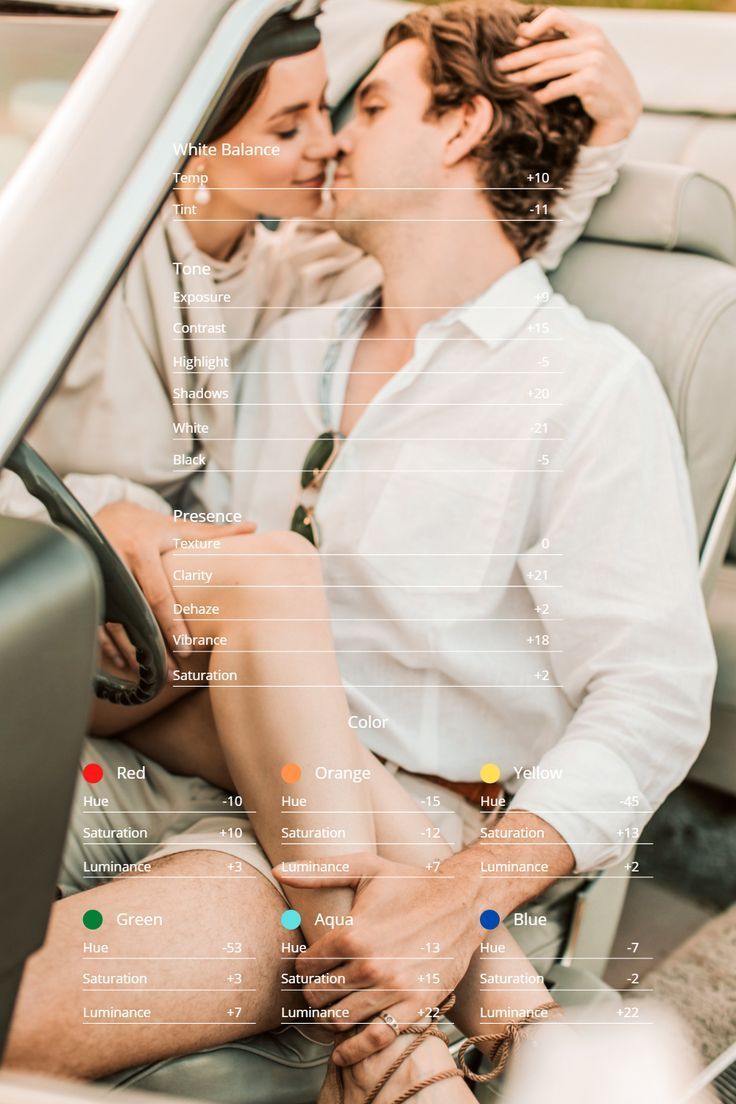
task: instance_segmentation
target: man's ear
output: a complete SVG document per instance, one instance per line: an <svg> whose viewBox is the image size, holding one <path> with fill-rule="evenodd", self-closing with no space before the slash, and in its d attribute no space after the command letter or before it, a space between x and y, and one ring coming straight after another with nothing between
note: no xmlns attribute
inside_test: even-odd
<svg viewBox="0 0 736 1104"><path fill-rule="evenodd" d="M493 119L493 106L485 96L476 95L467 103L449 113L453 123L453 127L446 147L445 160L446 167L452 167L468 156L490 130Z"/></svg>

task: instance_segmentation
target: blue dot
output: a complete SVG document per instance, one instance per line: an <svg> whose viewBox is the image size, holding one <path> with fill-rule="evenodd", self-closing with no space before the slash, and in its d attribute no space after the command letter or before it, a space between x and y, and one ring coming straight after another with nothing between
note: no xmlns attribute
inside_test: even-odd
<svg viewBox="0 0 736 1104"><path fill-rule="evenodd" d="M486 909L481 913L480 922L482 927L487 930L492 930L499 926L501 919L497 911L490 909Z"/></svg>
<svg viewBox="0 0 736 1104"><path fill-rule="evenodd" d="M295 930L299 928L301 923L301 917L298 911L291 909L284 911L281 917L281 925L288 930Z"/></svg>

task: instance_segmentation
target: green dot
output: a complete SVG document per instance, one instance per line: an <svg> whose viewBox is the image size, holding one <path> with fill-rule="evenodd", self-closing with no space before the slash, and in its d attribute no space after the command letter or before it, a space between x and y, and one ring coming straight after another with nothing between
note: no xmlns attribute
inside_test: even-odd
<svg viewBox="0 0 736 1104"><path fill-rule="evenodd" d="M100 928L103 923L103 916L98 910L92 909L86 911L83 915L83 923L86 928L94 930Z"/></svg>

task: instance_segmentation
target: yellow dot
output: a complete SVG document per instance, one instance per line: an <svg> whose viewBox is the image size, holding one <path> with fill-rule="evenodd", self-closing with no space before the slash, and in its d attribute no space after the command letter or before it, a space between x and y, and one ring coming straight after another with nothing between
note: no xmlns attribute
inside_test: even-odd
<svg viewBox="0 0 736 1104"><path fill-rule="evenodd" d="M487 763L480 768L480 777L483 782L489 784L497 782L500 778L501 772L498 766L492 763Z"/></svg>

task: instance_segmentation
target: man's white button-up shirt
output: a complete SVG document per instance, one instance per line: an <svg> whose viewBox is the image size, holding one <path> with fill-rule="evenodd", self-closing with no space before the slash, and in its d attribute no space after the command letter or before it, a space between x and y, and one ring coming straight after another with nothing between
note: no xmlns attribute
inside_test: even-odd
<svg viewBox="0 0 736 1104"><path fill-rule="evenodd" d="M413 772L476 781L483 763L497 763L515 806L535 812L562 833L582 871L610 863L627 854L651 811L683 777L706 737L715 668L713 650L697 577L697 543L682 447L668 401L652 367L635 347L608 326L591 323L554 291L536 262L527 260L472 302L421 328L412 357L364 410L315 500L322 564L338 658L352 713L387 721L363 733L373 751ZM287 529L301 493L298 479L309 445L325 428L337 429L355 344L380 297L378 293L293 314L257 342L244 367L232 484L233 506L264 529Z"/></svg>

